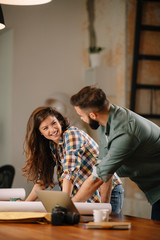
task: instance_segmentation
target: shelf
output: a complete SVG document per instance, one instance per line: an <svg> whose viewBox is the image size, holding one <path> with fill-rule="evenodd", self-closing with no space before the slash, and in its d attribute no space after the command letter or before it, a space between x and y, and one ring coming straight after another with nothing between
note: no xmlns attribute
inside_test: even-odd
<svg viewBox="0 0 160 240"><path fill-rule="evenodd" d="M149 55L142 54L138 55L139 60L155 60L158 61L156 60L160 61L160 56L158 55Z"/></svg>
<svg viewBox="0 0 160 240"><path fill-rule="evenodd" d="M159 32L160 30L160 26L146 25L141 25L141 30L148 31L155 31Z"/></svg>
<svg viewBox="0 0 160 240"><path fill-rule="evenodd" d="M132 81L131 94L131 98L130 109L133 111L137 110L136 109L136 95L137 97L136 91L140 89L148 90L150 94L150 113L148 114L139 114L146 118L153 118L160 119L160 114L152 114L152 109L154 109L155 101L154 103L155 92L160 90L160 82L156 84L152 84L152 80L149 84L148 81L145 83L138 83L138 77L139 71L140 69L142 73L142 69L140 68L140 64L143 60L144 67L146 63L147 65L150 65L148 64L157 63L151 61L160 61L160 53L158 52L153 53L149 54L141 53L141 34L144 34L144 37L146 40L149 34L151 35L153 31L156 38L160 37L159 36L158 32L160 32L160 24L157 20L157 25L152 25L151 22L147 24L143 24L143 16L146 10L147 10L145 2L148 2L153 3L153 9L151 9L151 10L154 16L154 9L158 10L160 7L160 0L137 0L136 11L135 33L134 46L133 64L132 71ZM151 31L150 33L145 35L143 31ZM143 94L142 90L139 94ZM148 40L152 41L152 38ZM154 40L153 38L153 43L151 44L154 44ZM158 4L155 3L158 2Z"/></svg>
<svg viewBox="0 0 160 240"><path fill-rule="evenodd" d="M145 114L137 113L143 117L149 119L147 118L152 119L150 118L155 119L160 119L160 114Z"/></svg>
<svg viewBox="0 0 160 240"><path fill-rule="evenodd" d="M156 85L144 84L136 84L136 87L139 89L149 89L160 90L160 85Z"/></svg>
<svg viewBox="0 0 160 240"><path fill-rule="evenodd" d="M144 2L160 2L160 0L141 0Z"/></svg>

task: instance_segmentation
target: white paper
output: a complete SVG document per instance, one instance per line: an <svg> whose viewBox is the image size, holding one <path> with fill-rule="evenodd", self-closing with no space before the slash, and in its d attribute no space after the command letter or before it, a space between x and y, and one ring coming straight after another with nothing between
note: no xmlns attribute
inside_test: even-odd
<svg viewBox="0 0 160 240"><path fill-rule="evenodd" d="M96 209L107 209L109 210L109 214L111 213L112 209L112 207L110 203L95 203L79 202L74 202L74 204L79 212L80 214L85 215L91 215L93 214L93 210Z"/></svg>
<svg viewBox="0 0 160 240"><path fill-rule="evenodd" d="M7 201L11 199L9 198L21 198L21 200L24 200L26 196L26 193L24 188L1 188L0 191L0 201Z"/></svg>
<svg viewBox="0 0 160 240"><path fill-rule="evenodd" d="M42 203L43 202L37 201L30 202L28 201L19 201L15 202L9 201L0 201L0 211L3 212L46 212L46 211ZM112 209L111 206L111 204L107 203L88 203L76 202L75 205L80 214L85 215L92 215L94 209L108 209L110 214Z"/></svg>
<svg viewBox="0 0 160 240"><path fill-rule="evenodd" d="M28 202L29 201L24 202L26 201L19 201L15 202L9 201L0 201L0 212L46 212L46 211L42 203L38 201Z"/></svg>

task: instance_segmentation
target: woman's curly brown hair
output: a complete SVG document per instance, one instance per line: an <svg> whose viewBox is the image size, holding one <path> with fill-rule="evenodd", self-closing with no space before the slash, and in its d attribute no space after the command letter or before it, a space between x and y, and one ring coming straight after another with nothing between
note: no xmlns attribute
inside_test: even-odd
<svg viewBox="0 0 160 240"><path fill-rule="evenodd" d="M31 115L28 121L26 130L26 134L24 144L24 153L26 157L26 164L24 168L21 170L25 173L22 175L26 177L28 181L32 181L36 183L39 179L40 180L46 185L53 186L54 184L53 180L54 168L57 159L53 159L53 158L49 144L49 140L47 139L40 133L39 128L40 124L49 116L52 116L56 118L59 122L62 128L62 132L63 132L69 127L69 123L67 119L64 117L57 111L51 107L40 107L36 109L35 109Z"/></svg>

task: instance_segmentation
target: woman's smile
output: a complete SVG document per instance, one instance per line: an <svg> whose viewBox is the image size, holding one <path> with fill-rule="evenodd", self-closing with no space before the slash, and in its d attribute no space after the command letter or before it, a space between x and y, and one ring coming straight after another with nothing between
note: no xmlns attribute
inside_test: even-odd
<svg viewBox="0 0 160 240"><path fill-rule="evenodd" d="M53 116L50 115L40 124L39 129L40 133L46 138L55 142L56 143L58 143L62 133L62 129L60 124L58 120Z"/></svg>

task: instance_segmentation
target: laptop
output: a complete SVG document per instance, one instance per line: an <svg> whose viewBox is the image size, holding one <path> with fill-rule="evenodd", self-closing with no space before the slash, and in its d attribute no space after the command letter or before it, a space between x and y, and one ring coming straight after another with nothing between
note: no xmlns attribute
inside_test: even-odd
<svg viewBox="0 0 160 240"><path fill-rule="evenodd" d="M59 191L47 190L37 190L36 193L40 201L41 201L45 208L47 212L52 212L53 208L57 205L58 205L67 209L67 211L71 212L75 212L79 213L77 209L69 196L66 192Z"/></svg>

